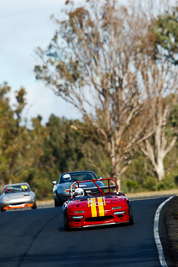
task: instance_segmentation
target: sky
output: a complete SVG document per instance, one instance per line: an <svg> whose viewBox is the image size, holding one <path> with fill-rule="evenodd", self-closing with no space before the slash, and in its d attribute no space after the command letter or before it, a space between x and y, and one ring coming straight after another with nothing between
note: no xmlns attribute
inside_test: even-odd
<svg viewBox="0 0 178 267"><path fill-rule="evenodd" d="M5 82L12 88L11 99L11 103L14 104L14 92L22 87L24 87L27 92L26 98L27 100L27 106L24 115L28 119L41 115L43 118L42 122L45 123L48 121L50 115L53 114L59 117L65 116L68 119L82 118L79 113L72 105L68 104L58 97L48 88L42 82L35 79L34 66L39 63L35 50L37 47L46 48L55 32L55 25L49 17L53 14L56 18L60 18L63 14L62 10L65 8L65 0L4 0L6 1L0 0L0 86Z"/></svg>
<svg viewBox="0 0 178 267"><path fill-rule="evenodd" d="M65 116L68 119L82 118L80 114L74 107L55 95L49 88L45 87L44 83L35 79L34 67L39 63L35 50L37 47L46 48L54 34L56 27L50 18L51 14L60 19L64 13L62 11L65 7L65 0L4 0L6 1L0 0L0 86L6 81L12 89L11 98L12 104L14 100L14 92L22 87L24 87L27 92L27 107L23 115L29 119L41 115L43 118L42 122L45 123L48 121L50 115L54 114L59 117ZM79 2L83 0L73 0ZM175 0L170 0L171 2L175 2Z"/></svg>

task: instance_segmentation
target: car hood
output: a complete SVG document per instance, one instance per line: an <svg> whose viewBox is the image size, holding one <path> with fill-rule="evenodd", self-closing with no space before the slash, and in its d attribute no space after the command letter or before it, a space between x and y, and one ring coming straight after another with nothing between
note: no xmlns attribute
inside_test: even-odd
<svg viewBox="0 0 178 267"><path fill-rule="evenodd" d="M89 197L79 199L75 198L74 200L69 201L64 204L64 209L67 205L67 209L69 214L74 212L77 213L82 210L83 211L90 213L93 206L96 206L97 210L99 207L103 207L105 211L106 210L110 210L113 208L118 208L118 210L123 210L128 208L127 199L125 196L109 195L110 196L105 196L93 197L87 198Z"/></svg>
<svg viewBox="0 0 178 267"><path fill-rule="evenodd" d="M16 199L20 199L26 197L32 197L33 196L32 192L18 192L20 193L16 193L6 194L1 197L4 199L12 200Z"/></svg>

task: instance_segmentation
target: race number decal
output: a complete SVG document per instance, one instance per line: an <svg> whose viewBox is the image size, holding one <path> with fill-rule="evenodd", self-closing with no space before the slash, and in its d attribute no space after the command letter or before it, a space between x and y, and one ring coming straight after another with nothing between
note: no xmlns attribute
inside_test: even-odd
<svg viewBox="0 0 178 267"><path fill-rule="evenodd" d="M21 188L24 189L28 189L28 186L24 185L22 185Z"/></svg>
<svg viewBox="0 0 178 267"><path fill-rule="evenodd" d="M103 216L104 216L104 206L106 205L105 200L105 198L103 197L99 197L95 198L92 198L88 199L88 207L92 207L91 208L92 217ZM97 212L97 206L98 208L98 215Z"/></svg>

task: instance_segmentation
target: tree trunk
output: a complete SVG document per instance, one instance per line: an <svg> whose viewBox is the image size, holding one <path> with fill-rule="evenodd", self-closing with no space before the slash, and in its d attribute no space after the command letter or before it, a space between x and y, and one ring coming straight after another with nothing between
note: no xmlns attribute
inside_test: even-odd
<svg viewBox="0 0 178 267"><path fill-rule="evenodd" d="M119 189L120 190L121 190L121 186L120 175L120 162L118 158L119 157L112 157L111 161L112 175L112 179L113 177L116 181L118 185Z"/></svg>
<svg viewBox="0 0 178 267"><path fill-rule="evenodd" d="M165 175L164 165L163 158L162 157L158 157L157 162L157 164L155 166L156 173L158 178L158 181L162 181Z"/></svg>

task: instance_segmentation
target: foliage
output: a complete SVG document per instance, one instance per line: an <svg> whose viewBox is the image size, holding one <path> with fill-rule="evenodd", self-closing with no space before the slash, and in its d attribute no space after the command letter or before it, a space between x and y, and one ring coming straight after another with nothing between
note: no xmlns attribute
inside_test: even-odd
<svg viewBox="0 0 178 267"><path fill-rule="evenodd" d="M139 185L138 182L131 180L127 180L126 185L127 183L128 192L132 192L130 193L135 192L139 189Z"/></svg>
<svg viewBox="0 0 178 267"><path fill-rule="evenodd" d="M157 187L157 179L156 181L155 177L147 176L145 179L144 183L143 184L143 189L145 189L149 191L156 191Z"/></svg>
<svg viewBox="0 0 178 267"><path fill-rule="evenodd" d="M154 23L153 32L155 40L155 43L163 49L163 54L165 58L173 64L176 65L178 64L178 30L177 32L178 26L178 8L177 6L170 8L172 9L167 11L162 15L160 15L156 21ZM159 51L157 56L161 56L161 51Z"/></svg>
<svg viewBox="0 0 178 267"><path fill-rule="evenodd" d="M46 141L45 152L43 158L44 162L48 162L51 167L55 166L57 172L61 171L62 172L72 171L74 169L79 169L81 159L84 158L80 147L82 142L82 136L77 128L74 127L74 122L66 120L65 117L61 119L53 115L51 115L46 125L46 128L48 132L48 136Z"/></svg>
<svg viewBox="0 0 178 267"><path fill-rule="evenodd" d="M169 120L167 124L167 128L166 130L168 135L172 136L176 136L174 135L178 136L178 104L174 104L176 105L173 105L170 111Z"/></svg>

